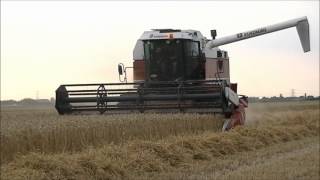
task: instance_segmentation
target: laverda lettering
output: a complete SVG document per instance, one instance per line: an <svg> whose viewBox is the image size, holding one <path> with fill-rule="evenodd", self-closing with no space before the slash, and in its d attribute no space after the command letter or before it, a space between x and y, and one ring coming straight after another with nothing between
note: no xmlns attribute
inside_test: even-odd
<svg viewBox="0 0 320 180"><path fill-rule="evenodd" d="M242 33L237 34L237 38L244 38L254 36L258 34L264 33L268 31L267 30L266 28L262 28L260 29L248 32Z"/></svg>
<svg viewBox="0 0 320 180"><path fill-rule="evenodd" d="M169 36L167 35L154 35L152 34L148 37L153 38L167 38Z"/></svg>

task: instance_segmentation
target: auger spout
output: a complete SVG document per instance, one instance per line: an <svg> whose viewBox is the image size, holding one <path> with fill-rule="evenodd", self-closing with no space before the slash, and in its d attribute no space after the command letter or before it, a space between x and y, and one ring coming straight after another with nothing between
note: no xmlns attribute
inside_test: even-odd
<svg viewBox="0 0 320 180"><path fill-rule="evenodd" d="M271 33L289 28L294 27L296 27L300 40L304 52L310 51L310 44L309 27L308 20L306 16L302 17L290 20L275 24L259 28L252 30L231 35L219 38L209 41L206 45L207 48L212 48L227 44L259 36L266 34Z"/></svg>

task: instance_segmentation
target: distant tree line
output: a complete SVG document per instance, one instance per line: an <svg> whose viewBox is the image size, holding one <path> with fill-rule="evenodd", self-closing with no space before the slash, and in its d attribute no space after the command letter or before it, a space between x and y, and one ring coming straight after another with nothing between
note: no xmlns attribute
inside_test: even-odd
<svg viewBox="0 0 320 180"><path fill-rule="evenodd" d="M19 101L13 100L7 100L1 101L1 107L27 107L25 106L32 107L43 107L54 106L55 101L54 98L48 99L39 99L25 98Z"/></svg>
<svg viewBox="0 0 320 180"><path fill-rule="evenodd" d="M320 100L319 96L317 97L311 96L307 96L291 97L285 97L281 96L277 97L278 96L274 96L270 97L250 97L248 98L249 102L277 102L294 101L302 101L306 100L307 101L316 100Z"/></svg>

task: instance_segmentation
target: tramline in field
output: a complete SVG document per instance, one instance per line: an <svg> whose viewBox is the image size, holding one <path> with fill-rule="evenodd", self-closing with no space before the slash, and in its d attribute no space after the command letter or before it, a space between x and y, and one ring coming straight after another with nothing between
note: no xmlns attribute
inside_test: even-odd
<svg viewBox="0 0 320 180"><path fill-rule="evenodd" d="M212 39L210 40L203 36L200 31L192 30L166 29L155 29L151 31L145 31L137 41L133 53L133 67L125 67L121 62L118 66L119 76L120 83L82 84L69 84L61 85L56 91L56 108L59 114L68 114L89 111L94 111L102 113L114 111L123 111L130 112L134 111L143 112L149 111L164 112L195 112L200 113L204 112L219 113L224 114L227 119L222 129L227 130L237 125L243 125L245 121L245 109L248 105L247 96L237 94L237 83L230 83L229 59L228 52L220 49L219 46L274 32L293 27L296 27L304 53L310 51L309 26L307 17L302 17L280 23L220 38L216 38L216 30L211 30ZM127 82L127 68L133 68L133 78L134 82Z"/></svg>

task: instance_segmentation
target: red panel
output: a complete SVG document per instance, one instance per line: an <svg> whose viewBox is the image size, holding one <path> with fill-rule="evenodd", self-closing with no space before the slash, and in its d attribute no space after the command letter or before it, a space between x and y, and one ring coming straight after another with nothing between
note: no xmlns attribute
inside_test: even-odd
<svg viewBox="0 0 320 180"><path fill-rule="evenodd" d="M236 93L237 93L237 83L231 83L230 86L231 89Z"/></svg>
<svg viewBox="0 0 320 180"><path fill-rule="evenodd" d="M133 72L134 72L133 76L133 80L145 80L145 64L143 60L134 60L133 65Z"/></svg>

